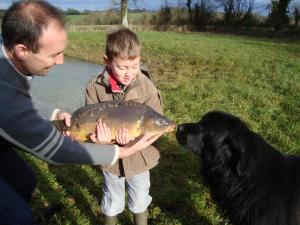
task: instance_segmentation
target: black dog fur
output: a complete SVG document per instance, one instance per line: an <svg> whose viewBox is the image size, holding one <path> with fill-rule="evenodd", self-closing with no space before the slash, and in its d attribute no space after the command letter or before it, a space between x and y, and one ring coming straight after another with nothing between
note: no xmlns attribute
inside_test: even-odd
<svg viewBox="0 0 300 225"><path fill-rule="evenodd" d="M202 157L201 172L204 181L211 191L211 196L221 211L230 221L234 225L300 225L300 158L296 156L282 154L268 143L259 135L250 130L245 123L238 118L230 114L216 111L207 113L198 123L187 123L178 125L176 135L179 144Z"/></svg>

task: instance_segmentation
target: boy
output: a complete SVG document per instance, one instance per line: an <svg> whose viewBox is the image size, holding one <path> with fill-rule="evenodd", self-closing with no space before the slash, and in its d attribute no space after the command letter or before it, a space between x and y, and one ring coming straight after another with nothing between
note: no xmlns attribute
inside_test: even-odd
<svg viewBox="0 0 300 225"><path fill-rule="evenodd" d="M140 54L141 46L136 34L128 29L121 29L108 35L106 42L106 54L104 57L105 68L103 72L88 82L86 89L86 104L92 104L112 100L131 100L148 105L158 112L162 114L162 105L159 92L149 78L142 73L140 67ZM149 170L158 164L159 156L159 152L154 146L150 146L139 153L135 154L130 157L118 161L112 166L103 168L104 181L103 190L103 197L101 203L102 210L105 215L105 225L115 224L117 219L116 216L124 210L125 204L125 182L126 184L129 200L128 202L129 208L134 214L134 223L137 225L147 225L147 208L151 202L152 198L149 194L150 184L150 177ZM123 140L127 140L126 136Z"/></svg>

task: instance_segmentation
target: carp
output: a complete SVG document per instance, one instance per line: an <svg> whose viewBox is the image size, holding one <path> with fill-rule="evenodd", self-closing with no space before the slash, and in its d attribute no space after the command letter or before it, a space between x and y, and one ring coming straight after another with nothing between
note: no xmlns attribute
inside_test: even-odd
<svg viewBox="0 0 300 225"><path fill-rule="evenodd" d="M158 113L148 106L143 104L131 101L106 101L108 102L99 103L85 106L80 108L73 112L70 127L66 127L62 121L54 121L54 124L59 131L64 131L69 130L71 134L71 138L80 141L89 141L90 135L96 131L96 125L98 121L105 123L110 129L112 136L112 140L115 140L118 130L123 127L128 129L129 135L130 137L135 138L143 134L148 133L155 134L163 132L170 132L175 128L176 124L164 116Z"/></svg>

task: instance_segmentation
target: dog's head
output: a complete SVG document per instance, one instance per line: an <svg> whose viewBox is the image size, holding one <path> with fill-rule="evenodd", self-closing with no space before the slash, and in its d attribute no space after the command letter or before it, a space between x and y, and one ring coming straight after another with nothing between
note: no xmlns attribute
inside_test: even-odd
<svg viewBox="0 0 300 225"><path fill-rule="evenodd" d="M246 124L239 119L239 118L227 113L217 111L213 111L206 114L199 122L193 123L187 123L178 125L176 135L179 144L200 156L202 156L202 159L204 166L219 168L226 168L231 171L241 175L246 164L246 145L245 141L248 137L249 131Z"/></svg>

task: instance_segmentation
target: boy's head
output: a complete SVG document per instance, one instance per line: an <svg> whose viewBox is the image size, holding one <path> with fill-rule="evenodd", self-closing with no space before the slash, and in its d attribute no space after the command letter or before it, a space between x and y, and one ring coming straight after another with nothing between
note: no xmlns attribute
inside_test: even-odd
<svg viewBox="0 0 300 225"><path fill-rule="evenodd" d="M123 29L118 30L107 35L106 46L106 55L104 58L105 63L110 69L115 78L121 83L126 86L130 84L134 80L140 69L140 57L141 45L136 34L126 28L121 28Z"/></svg>
<svg viewBox="0 0 300 225"><path fill-rule="evenodd" d="M140 56L140 52L141 46L138 38L136 34L130 30L126 28L122 28L107 35L106 44L106 56L109 61L111 61L115 58L119 58L123 60L132 60Z"/></svg>

